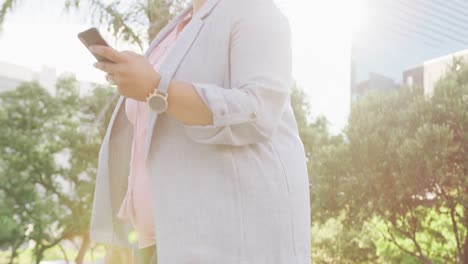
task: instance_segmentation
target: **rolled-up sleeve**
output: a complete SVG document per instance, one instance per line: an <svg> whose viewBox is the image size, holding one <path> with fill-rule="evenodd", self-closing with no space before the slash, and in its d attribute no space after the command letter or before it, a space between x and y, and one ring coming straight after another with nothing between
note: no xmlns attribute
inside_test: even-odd
<svg viewBox="0 0 468 264"><path fill-rule="evenodd" d="M275 9L273 13L263 10L242 15L233 25L231 30L230 51L230 73L231 87L227 88L208 83L192 83L194 88L212 113L213 123L209 125L184 125L185 133L196 142L209 144L245 145L269 139L276 131L289 96L292 83L291 64L291 38L289 22L284 15Z"/></svg>

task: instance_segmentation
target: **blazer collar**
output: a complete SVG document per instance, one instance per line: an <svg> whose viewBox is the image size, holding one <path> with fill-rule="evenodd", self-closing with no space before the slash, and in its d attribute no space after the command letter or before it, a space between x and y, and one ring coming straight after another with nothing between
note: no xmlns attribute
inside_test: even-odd
<svg viewBox="0 0 468 264"><path fill-rule="evenodd" d="M153 49L180 23L189 13L193 11L193 5L189 4L184 10L177 15L164 27L160 31L153 40L149 46L145 54L145 57L148 57ZM203 20L208 17L211 12L220 0L207 0L192 18L193 19L199 18Z"/></svg>
<svg viewBox="0 0 468 264"><path fill-rule="evenodd" d="M196 14L197 15L202 19L205 19L211 12L218 3L221 0L206 0L206 1L199 10ZM192 6L191 4L190 6Z"/></svg>

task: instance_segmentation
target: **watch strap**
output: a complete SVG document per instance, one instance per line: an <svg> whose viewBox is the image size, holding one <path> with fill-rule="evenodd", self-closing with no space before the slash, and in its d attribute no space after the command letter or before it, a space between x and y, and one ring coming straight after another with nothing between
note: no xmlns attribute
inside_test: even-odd
<svg viewBox="0 0 468 264"><path fill-rule="evenodd" d="M161 72L160 75L160 80L157 89L158 91L167 95L167 93L171 79L170 75L165 73L166 72Z"/></svg>

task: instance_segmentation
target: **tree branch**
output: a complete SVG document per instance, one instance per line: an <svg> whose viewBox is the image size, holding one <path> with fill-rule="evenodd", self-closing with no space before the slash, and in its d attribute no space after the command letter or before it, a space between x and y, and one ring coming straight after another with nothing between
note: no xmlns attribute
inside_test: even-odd
<svg viewBox="0 0 468 264"><path fill-rule="evenodd" d="M456 237L457 250L459 258L462 259L463 255L461 245L460 236L457 222L455 218L456 218L456 211L455 209L456 205L453 201L446 193L442 186L440 186L440 193L442 196L447 202L447 206L448 206L450 210L449 214L451 219L452 225L452 229L454 233L455 239Z"/></svg>

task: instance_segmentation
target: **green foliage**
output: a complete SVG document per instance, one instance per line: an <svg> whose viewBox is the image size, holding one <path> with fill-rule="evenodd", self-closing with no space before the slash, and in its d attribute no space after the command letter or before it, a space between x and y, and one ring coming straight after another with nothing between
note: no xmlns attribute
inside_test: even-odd
<svg viewBox="0 0 468 264"><path fill-rule="evenodd" d="M312 208L317 211L315 221L320 220L326 226L330 218L344 217L342 222L346 228L345 233L334 236L338 244L334 247L336 251L341 237L370 224L381 236L375 243L376 254L380 259L394 263L464 263L468 261L468 240L467 236L468 216L468 69L463 61L455 60L447 75L438 82L432 96L424 95L423 90L413 87L403 87L393 92L382 92L377 90L370 93L353 106L343 140L322 145L311 165L311 191L315 201ZM361 246L356 245L354 250L362 250ZM347 259L351 260L353 255L348 255Z"/></svg>
<svg viewBox="0 0 468 264"><path fill-rule="evenodd" d="M346 215L342 214L335 218L330 218L322 223L315 221L312 226L312 254L313 262L318 264L333 263L341 263L345 264L352 263L367 263L371 264L384 263L377 255L377 245L374 241L379 238L379 234L377 234L371 226L365 225L361 227L357 227L349 228L342 223Z"/></svg>
<svg viewBox="0 0 468 264"><path fill-rule="evenodd" d="M300 115L296 114L301 134L308 150L313 225L312 230L314 263L459 263L468 261L467 229L468 163L468 69L463 61L455 60L447 75L438 83L432 96L425 96L421 89L404 87L392 93L372 92L353 107L349 120L349 124L342 135L331 137L325 129L310 126Z"/></svg>
<svg viewBox="0 0 468 264"><path fill-rule="evenodd" d="M324 204L335 199L336 193L334 190L330 192L329 188L333 188L333 184L317 178L326 177L321 169L332 168L336 167L329 162L341 162L338 156L334 159L328 159L329 155L335 155L338 150L344 143L344 138L340 135L331 135L328 128L328 122L325 117L320 116L310 120L310 106L304 91L294 85L292 88L291 99L291 103L298 126L299 133L304 146L308 162L308 168L311 185L310 187L311 191L312 219L317 220L326 220L329 215L327 208L335 203L329 203L328 206Z"/></svg>
<svg viewBox="0 0 468 264"><path fill-rule="evenodd" d="M53 261L64 260L66 256L74 256L78 254L78 249L74 248L64 248L63 252L59 245L57 245L47 250L44 254L43 261ZM87 262L93 263L104 258L105 253L105 249L103 245L98 245L91 248L87 252L83 260ZM22 248L18 250L18 257L16 258L14 263L22 264L25 263L31 263L31 261L34 257L33 250L29 248ZM0 251L0 263L9 263L10 256L8 252Z"/></svg>
<svg viewBox="0 0 468 264"><path fill-rule="evenodd" d="M33 241L34 248L33 253L37 263L41 260L45 251L66 239L70 240L79 237L84 241L88 239L89 222L99 148L102 135L98 129L90 129L94 125L103 126L104 119L97 123L96 118L101 108L94 104L108 101L110 92L102 87L96 88L91 96L80 97L76 80L72 77L64 77L57 82L55 95L50 94L35 82L21 84L17 89L0 94L0 159L0 171L0 199L0 221L3 225L0 232L0 247L10 249L12 259L16 258L17 249L28 241Z"/></svg>
<svg viewBox="0 0 468 264"><path fill-rule="evenodd" d="M12 10L18 2L18 0L5 0L1 6L0 9L0 31L4 30L2 26L6 16L6 14Z"/></svg>
<svg viewBox="0 0 468 264"><path fill-rule="evenodd" d="M372 241L378 236L368 228L359 226L354 227L344 226L345 214L337 215L336 212L340 210L345 198L342 192L338 191L337 187L343 185L342 181L347 172L345 165L349 163L348 149L343 135L331 135L328 129L328 121L322 116L309 120L310 114L310 107L305 92L296 86L293 86L291 96L291 104L294 111L301 139L304 145L308 161L308 168L310 181L312 226L312 257L314 263L381 263L377 258L375 245Z"/></svg>
<svg viewBox="0 0 468 264"><path fill-rule="evenodd" d="M156 35L168 22L176 14L190 2L186 0L144 0L122 1L82 0L65 0L65 8L68 12L73 9L83 9L91 12L87 14L91 19L93 23L97 22L101 25L106 26L108 31L112 32L115 37L122 40L139 45L140 49L143 49L143 43L151 41Z"/></svg>
<svg viewBox="0 0 468 264"><path fill-rule="evenodd" d="M449 215L440 213L433 209L425 208L427 216L419 219L422 228L417 234L418 242L424 252L427 252L427 257L434 263L454 263L453 258L453 253L457 247L455 239L450 239L453 232L452 227L452 223ZM375 229L381 234L376 241L378 251L377 254L391 263L421 263L421 261L416 257L406 253L395 244L401 245L404 249L414 249L415 243L410 239L397 233L395 237L396 243L392 241L390 234L394 234L384 221L373 218L370 222Z"/></svg>
<svg viewBox="0 0 468 264"><path fill-rule="evenodd" d="M86 12L86 17L91 20L91 23L107 27L106 29L112 33L116 39L120 39L132 43L137 44L143 51L143 43L152 41L156 35L168 22L171 18L189 4L189 0L144 0L122 1L84 0L64 0L64 9L67 13L73 10L82 10ZM6 0L0 6L0 31L1 31L4 20L8 13L15 11L16 5L21 1L15 0Z"/></svg>

